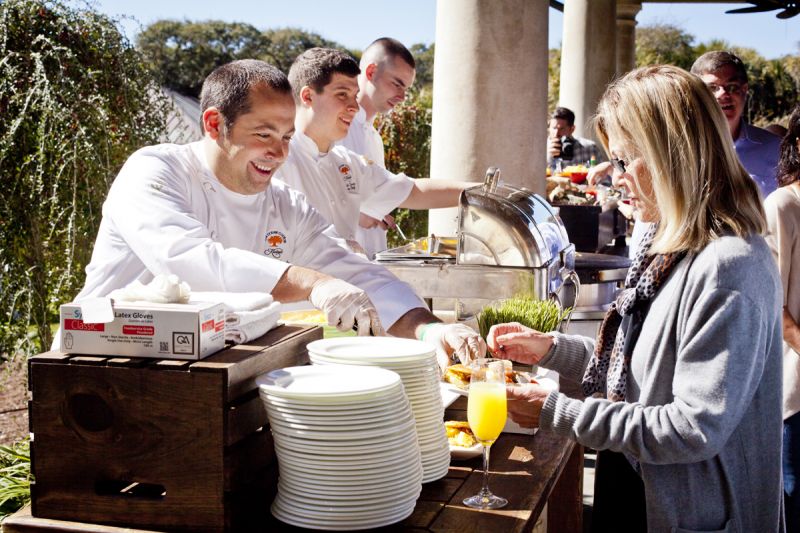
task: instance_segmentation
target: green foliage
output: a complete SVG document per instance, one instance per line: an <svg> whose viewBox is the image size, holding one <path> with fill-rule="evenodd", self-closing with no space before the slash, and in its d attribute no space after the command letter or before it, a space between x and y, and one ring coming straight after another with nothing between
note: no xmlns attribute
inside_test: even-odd
<svg viewBox="0 0 800 533"><path fill-rule="evenodd" d="M266 45L259 57L287 73L295 58L303 52L314 47L323 47L347 50L346 48L334 41L326 39L315 33L311 33L297 28L270 29L263 33ZM360 59L360 54L356 55L350 50L351 55Z"/></svg>
<svg viewBox="0 0 800 533"><path fill-rule="evenodd" d="M0 520L21 508L30 501L30 487L32 480L30 461L29 441L27 439L10 446L0 446Z"/></svg>
<svg viewBox="0 0 800 533"><path fill-rule="evenodd" d="M216 67L237 59L259 58L287 72L297 55L312 47L345 48L335 42L297 28L272 29L263 32L249 24L237 22L209 21L192 22L188 21L160 20L143 29L136 40L137 47L147 59L152 71L161 84L182 94L199 97L204 79ZM351 51L356 58L360 55Z"/></svg>
<svg viewBox="0 0 800 533"><path fill-rule="evenodd" d="M548 52L548 114L553 112L558 105L560 94L560 75L561 49L550 49Z"/></svg>
<svg viewBox="0 0 800 533"><path fill-rule="evenodd" d="M409 50L412 54L415 60L416 66L416 74L415 85L423 90L431 91L433 82L433 72L435 49L435 45L431 44L430 46L420 43L411 46Z"/></svg>
<svg viewBox="0 0 800 533"><path fill-rule="evenodd" d="M636 62L637 66L660 64L671 64L689 70L696 57L692 44L694 37L676 26L663 24L638 27L636 33Z"/></svg>
<svg viewBox="0 0 800 533"><path fill-rule="evenodd" d="M498 305L485 307L478 315L477 320L481 337L486 338L492 325L514 322L518 323L541 332L548 332L556 330L564 319L570 314L571 308L562 311L561 307L555 302L551 300L538 300L531 297L523 296L507 300Z"/></svg>
<svg viewBox="0 0 800 533"><path fill-rule="evenodd" d="M0 111L5 126L0 132L0 243L0 359L20 351L31 352L49 346L52 338L50 323L57 321L58 305L70 299L81 285L101 215L100 209L109 185L124 160L134 149L157 140L163 129L167 107L138 54L116 28L113 20L91 11L73 8L54 0L6 0L0 3ZM30 324L35 326L36 335L27 335Z"/></svg>
<svg viewBox="0 0 800 533"><path fill-rule="evenodd" d="M430 93L423 90L396 107L392 111L377 118L376 127L383 139L384 144L386 168L395 173L404 173L414 178L427 177L430 165L431 107ZM427 235L428 212L424 210L397 209L394 214L395 219L409 240ZM394 231L387 234L390 248L403 244Z"/></svg>
<svg viewBox="0 0 800 533"><path fill-rule="evenodd" d="M136 40L137 47L147 59L154 73L161 84L183 94L198 97L205 77L216 67L236 59L259 57L269 49L269 40L257 29L249 24L218 21L192 22L186 21L161 20L150 25L139 34Z"/></svg>

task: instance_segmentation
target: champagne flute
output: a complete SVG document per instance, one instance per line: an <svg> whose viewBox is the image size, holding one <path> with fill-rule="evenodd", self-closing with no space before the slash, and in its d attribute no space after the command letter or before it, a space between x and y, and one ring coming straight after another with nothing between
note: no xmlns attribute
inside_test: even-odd
<svg viewBox="0 0 800 533"><path fill-rule="evenodd" d="M506 499L495 495L488 489L489 460L490 448L501 432L505 424L507 413L505 375L505 369L506 361L499 359L476 359L472 364L468 404L468 422L473 433L483 448L483 463L484 469L482 487L479 493L462 501L466 506L479 509L493 509L503 507L508 503Z"/></svg>

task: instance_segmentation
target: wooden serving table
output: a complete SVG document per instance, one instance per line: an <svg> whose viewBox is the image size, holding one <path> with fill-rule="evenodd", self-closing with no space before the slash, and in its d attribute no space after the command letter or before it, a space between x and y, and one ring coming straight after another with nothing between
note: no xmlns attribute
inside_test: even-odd
<svg viewBox="0 0 800 533"><path fill-rule="evenodd" d="M286 525L270 515L269 504L274 497L278 471L269 430L255 430L267 421L252 377L267 369L304 362L306 342L322 336L319 328L281 327L251 345L232 348L199 363L177 366L163 362L137 362L68 356L52 353L34 358L31 363L34 470L34 515L28 507L4 520L3 533L140 533L158 531L310 531ZM453 462L445 478L424 485L411 517L379 531L480 531L513 532L544 531L536 525L546 519L547 531L554 533L580 533L582 529L582 496L583 448L568 439L541 432L535 436L504 433L492 447L490 489L510 502L505 508L481 512L464 506L461 500L478 492L482 482L482 458ZM133 494L126 487L114 494L97 490L97 481L110 473L121 479L157 483L164 494ZM459 398L444 414L447 420L466 420L466 398ZM97 413L104 414L108 427L96 425ZM108 404L107 412L87 401L93 397L100 406ZM163 397L165 401L143 402L146 397ZM78 398L84 403L75 407L69 398ZM186 421L193 422L195 430L186 431Z"/></svg>

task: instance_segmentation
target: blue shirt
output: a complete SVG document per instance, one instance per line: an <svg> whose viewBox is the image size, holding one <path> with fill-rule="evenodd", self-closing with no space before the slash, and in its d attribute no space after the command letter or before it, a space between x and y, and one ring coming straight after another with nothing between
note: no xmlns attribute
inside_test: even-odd
<svg viewBox="0 0 800 533"><path fill-rule="evenodd" d="M758 185L764 198L777 188L777 179L776 175L778 162L780 154L780 146L781 138L768 131L746 123L742 121L739 135L734 144L739 159L747 171Z"/></svg>

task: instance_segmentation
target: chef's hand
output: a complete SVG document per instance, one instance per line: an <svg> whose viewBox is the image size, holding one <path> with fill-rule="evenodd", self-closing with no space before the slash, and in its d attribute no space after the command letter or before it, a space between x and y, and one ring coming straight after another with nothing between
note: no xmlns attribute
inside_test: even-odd
<svg viewBox="0 0 800 533"><path fill-rule="evenodd" d="M596 185L602 182L611 180L611 175L613 171L612 166L610 162L603 162L597 164L589 169L589 172L587 176L587 180L590 185Z"/></svg>
<svg viewBox="0 0 800 533"><path fill-rule="evenodd" d="M492 326L487 336L488 349L498 358L508 359L527 364L537 364L547 354L554 342L553 337L522 325L515 322Z"/></svg>
<svg viewBox="0 0 800 533"><path fill-rule="evenodd" d="M334 278L328 278L317 282L312 288L309 299L312 304L325 313L328 324L335 327L340 331L350 331L357 322L357 329L359 337L370 335L370 330L374 336L385 335L376 310L365 291L340 279Z"/></svg>
<svg viewBox="0 0 800 533"><path fill-rule="evenodd" d="M442 369L446 368L451 360L455 357L463 364L467 364L477 358L484 357L486 350L486 344L477 332L464 324L457 323L453 324L434 323L424 326L420 339L435 345L437 349L437 358Z"/></svg>
<svg viewBox="0 0 800 533"><path fill-rule="evenodd" d="M550 391L536 384L530 384L521 386L506 386L508 416L516 423L523 427L530 428L534 428L539 426L542 407Z"/></svg>

